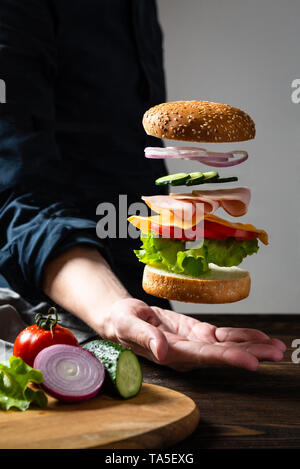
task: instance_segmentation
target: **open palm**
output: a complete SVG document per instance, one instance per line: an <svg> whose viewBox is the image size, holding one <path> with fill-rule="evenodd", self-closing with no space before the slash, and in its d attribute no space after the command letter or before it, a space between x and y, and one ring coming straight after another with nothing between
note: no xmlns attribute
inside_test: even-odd
<svg viewBox="0 0 300 469"><path fill-rule="evenodd" d="M233 366L253 370L257 369L260 361L280 361L286 348L280 340L270 337L261 331L253 329L226 327L217 327L182 314L157 307L152 307L137 299L125 299L117 303L110 314L111 328L110 338L115 339L127 346L131 347L136 353L152 360L159 364L166 365L179 371L183 371L205 367L226 366Z"/></svg>
<svg viewBox="0 0 300 469"><path fill-rule="evenodd" d="M168 352L165 361L173 368L180 370L185 370L202 367L219 366L229 365L254 370L258 367L259 361L266 360L276 361L281 360L286 347L281 341L269 337L264 333L258 330L241 328L225 327L218 328L212 325L171 311L153 307L156 314L160 321L159 329L163 331L168 341Z"/></svg>

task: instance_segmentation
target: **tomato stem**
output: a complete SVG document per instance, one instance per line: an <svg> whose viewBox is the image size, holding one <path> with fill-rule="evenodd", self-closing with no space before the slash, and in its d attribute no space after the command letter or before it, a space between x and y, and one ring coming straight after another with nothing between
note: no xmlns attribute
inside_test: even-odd
<svg viewBox="0 0 300 469"><path fill-rule="evenodd" d="M58 316L57 309L53 306L49 308L48 313L49 313L47 317L43 316L40 312L35 315L35 322L37 326L45 330L50 330L51 332L52 338L53 336L53 327L57 325L58 321ZM52 317L52 312L54 312L55 316L55 318Z"/></svg>

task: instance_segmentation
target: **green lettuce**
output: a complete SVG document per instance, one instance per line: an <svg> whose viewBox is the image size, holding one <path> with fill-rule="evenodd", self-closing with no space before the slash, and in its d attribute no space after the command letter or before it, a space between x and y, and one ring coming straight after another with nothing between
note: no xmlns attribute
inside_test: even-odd
<svg viewBox="0 0 300 469"><path fill-rule="evenodd" d="M212 263L224 267L238 266L246 256L257 252L259 248L257 240L238 241L233 238L228 238L224 240L205 239L202 247L193 249L185 249L185 243L181 240L158 237L149 233L148 237L141 235L142 244L141 249L134 251L139 260L144 263L156 267L172 272L197 277L210 271L208 263Z"/></svg>
<svg viewBox="0 0 300 469"><path fill-rule="evenodd" d="M35 403L41 407L46 407L47 403L47 395L41 390L34 390L28 387L29 382L40 384L43 380L43 375L41 371L37 369L34 369L28 365L19 357L12 356L6 361L0 362L0 407L4 410L8 410L12 407L15 407L23 411L27 409L31 403Z"/></svg>
<svg viewBox="0 0 300 469"><path fill-rule="evenodd" d="M182 251L178 251L177 256L177 265L179 269L178 273L181 273L195 277L199 276L209 271L208 263L205 257L205 252L203 248L199 248L195 249L190 249Z"/></svg>
<svg viewBox="0 0 300 469"><path fill-rule="evenodd" d="M230 237L225 240L205 239L204 244L206 251L206 256L207 262L215 264L222 267L227 267L238 266L243 260L247 255L251 255L257 252L259 248L257 239L252 240L238 241L231 237Z"/></svg>
<svg viewBox="0 0 300 469"><path fill-rule="evenodd" d="M187 250L185 248L185 244L180 240L156 237L150 235L145 237L141 235L142 246L140 250L136 250L134 251L140 261L146 264L158 267L159 268L176 273L180 273L192 276L197 276L209 271L208 265L205 257L205 253L202 248Z"/></svg>

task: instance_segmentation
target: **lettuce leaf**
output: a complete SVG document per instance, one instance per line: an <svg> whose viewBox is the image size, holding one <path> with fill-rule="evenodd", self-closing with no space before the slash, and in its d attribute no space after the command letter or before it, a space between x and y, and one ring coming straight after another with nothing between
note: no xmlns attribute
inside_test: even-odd
<svg viewBox="0 0 300 469"><path fill-rule="evenodd" d="M33 368L28 365L19 357L12 356L6 361L0 362L0 407L4 410L8 410L12 407L15 407L23 411L27 409L31 403L35 403L41 407L46 407L48 399L45 393L41 390L36 391L28 387L29 382L40 384L43 380L43 375L41 371Z"/></svg>
<svg viewBox="0 0 300 469"><path fill-rule="evenodd" d="M177 254L177 264L181 270L182 273L186 275L190 275L194 277L200 276L200 275L209 271L208 262L207 262L203 248L198 248L196 249L191 249L183 251L179 251Z"/></svg>
<svg viewBox="0 0 300 469"><path fill-rule="evenodd" d="M208 263L213 263L219 266L223 267L227 267L238 266L243 260L247 255L251 255L257 252L259 248L257 239L252 240L238 241L230 237L225 240L205 239L204 244L206 251L206 258Z"/></svg>
<svg viewBox="0 0 300 469"><path fill-rule="evenodd" d="M205 258L205 254L202 248L187 250L185 250L185 245L182 241L168 238L161 238L149 235L145 237L141 234L142 249L134 251L140 261L146 264L154 266L172 272L193 276L197 276L209 271L208 265Z"/></svg>
<svg viewBox="0 0 300 469"><path fill-rule="evenodd" d="M139 260L146 264L173 272L196 277L210 271L208 263L212 263L222 267L238 266L246 256L257 252L259 248L257 239L253 240L238 241L233 238L228 238L224 240L205 239L202 247L193 249L185 249L185 243L180 240L158 237L149 233L148 237L141 235L142 244L141 249L134 251Z"/></svg>

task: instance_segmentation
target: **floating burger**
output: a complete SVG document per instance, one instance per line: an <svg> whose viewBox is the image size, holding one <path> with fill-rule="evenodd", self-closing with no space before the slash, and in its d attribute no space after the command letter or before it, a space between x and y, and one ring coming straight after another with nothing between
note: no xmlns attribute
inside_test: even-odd
<svg viewBox="0 0 300 469"><path fill-rule="evenodd" d="M249 272L239 267L245 257L256 253L259 248L259 241L267 246L269 237L266 232L250 224L236 222L236 218L243 216L247 213L251 195L249 187L240 187L228 188L227 184L238 181L237 176L223 177L219 174L220 168L234 167L248 159L248 152L237 150L226 153L214 152L195 146L180 146L178 147L147 147L144 154L148 158L176 158L197 161L209 167L210 171L198 171L164 175L156 180L154 184L176 186L176 192L169 191L169 195L141 196L145 203L155 214L148 217L132 216L127 220L141 231L142 247L134 251L139 260L145 264L143 279L143 289L151 295L177 301L197 303L228 303L242 300L249 295L251 282ZM224 104L202 101L180 101L164 103L151 108L144 114L143 125L147 134L160 138L202 143L240 142L255 138L255 124L248 114L237 108ZM224 214L233 218L230 220L220 217Z"/></svg>

